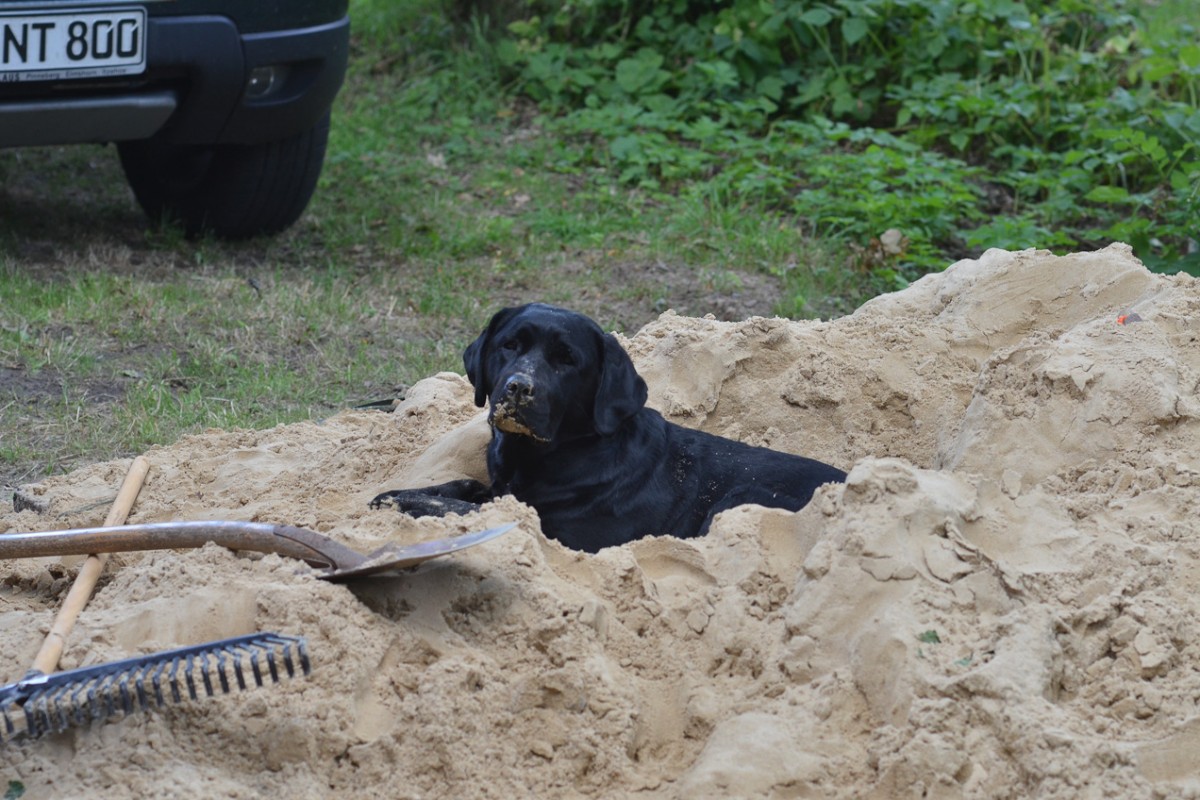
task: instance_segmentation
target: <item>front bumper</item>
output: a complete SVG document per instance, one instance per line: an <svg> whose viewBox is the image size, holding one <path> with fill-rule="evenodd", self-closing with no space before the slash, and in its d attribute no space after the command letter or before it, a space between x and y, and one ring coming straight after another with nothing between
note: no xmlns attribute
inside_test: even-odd
<svg viewBox="0 0 1200 800"><path fill-rule="evenodd" d="M0 147L134 140L158 136L169 142L183 144L252 144L281 139L311 128L330 108L344 78L349 50L349 18L307 28L242 35L228 17L154 17L147 21L147 70L131 79L0 86ZM248 77L257 67L284 67L285 76L269 94L252 97L246 93Z"/></svg>

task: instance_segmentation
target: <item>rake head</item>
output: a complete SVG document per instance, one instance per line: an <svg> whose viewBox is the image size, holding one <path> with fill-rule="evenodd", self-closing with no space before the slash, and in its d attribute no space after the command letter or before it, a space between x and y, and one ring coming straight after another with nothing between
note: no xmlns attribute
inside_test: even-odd
<svg viewBox="0 0 1200 800"><path fill-rule="evenodd" d="M257 633L48 675L32 673L19 682L0 687L0 743L26 737L34 738L119 714L124 715L190 699L249 688L247 677L257 686L263 686L265 677L277 684L282 674L293 678L297 663L305 676L311 671L305 638L269 633Z"/></svg>

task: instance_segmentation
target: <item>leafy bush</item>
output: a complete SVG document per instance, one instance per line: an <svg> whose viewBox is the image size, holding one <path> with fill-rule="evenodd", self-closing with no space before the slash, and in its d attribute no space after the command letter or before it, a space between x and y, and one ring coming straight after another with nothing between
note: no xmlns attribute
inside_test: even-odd
<svg viewBox="0 0 1200 800"><path fill-rule="evenodd" d="M593 144L573 151L577 159L609 167L620 181L656 191L701 192L744 204L748 210L798 217L818 233L840 237L860 250L892 227L909 243L896 257L897 279L990 246L1072 248L1125 239L1152 267L1167 270L1200 266L1195 239L1200 210L1200 55L1186 0L1151 5L1113 0L828 0L737 0L715 4L674 0L644 5L621 0L527 0L506 8L511 21L495 43L495 57L523 93L537 102L561 132Z"/></svg>

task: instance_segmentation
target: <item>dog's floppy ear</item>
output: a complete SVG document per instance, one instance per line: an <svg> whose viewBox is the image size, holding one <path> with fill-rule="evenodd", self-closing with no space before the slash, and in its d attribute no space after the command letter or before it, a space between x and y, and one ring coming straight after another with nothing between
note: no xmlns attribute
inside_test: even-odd
<svg viewBox="0 0 1200 800"><path fill-rule="evenodd" d="M488 395L491 389L491 380L487 373L486 364L493 336L500 327L523 310L523 306L502 309L492 317L486 329L464 350L463 361L467 376L475 390L474 401L476 406L482 407L486 404Z"/></svg>
<svg viewBox="0 0 1200 800"><path fill-rule="evenodd" d="M604 334L602 338L603 344L603 357L600 379L594 403L594 422L597 432L605 436L614 433L625 420L635 415L644 405L648 396L647 384L638 374L628 354L611 334Z"/></svg>

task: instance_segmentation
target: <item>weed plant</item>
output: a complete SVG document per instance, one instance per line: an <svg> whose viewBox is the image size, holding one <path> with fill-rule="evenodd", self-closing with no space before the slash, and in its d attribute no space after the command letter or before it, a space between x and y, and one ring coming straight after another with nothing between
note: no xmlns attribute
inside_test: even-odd
<svg viewBox="0 0 1200 800"><path fill-rule="evenodd" d="M669 194L705 193L752 214L766 213L801 219L810 234L843 240L889 282L896 282L987 247L1075 249L1123 240L1154 269L1200 271L1196 242L1200 205L1200 46L1188 0L1143 3L1120 0L830 0L735 0L726 3L528 0L501 8L509 19L493 38L495 57L517 89L535 100L556 131L591 145L565 151L566 168L605 167L623 184ZM899 246L879 247L880 236L890 228L900 232Z"/></svg>

